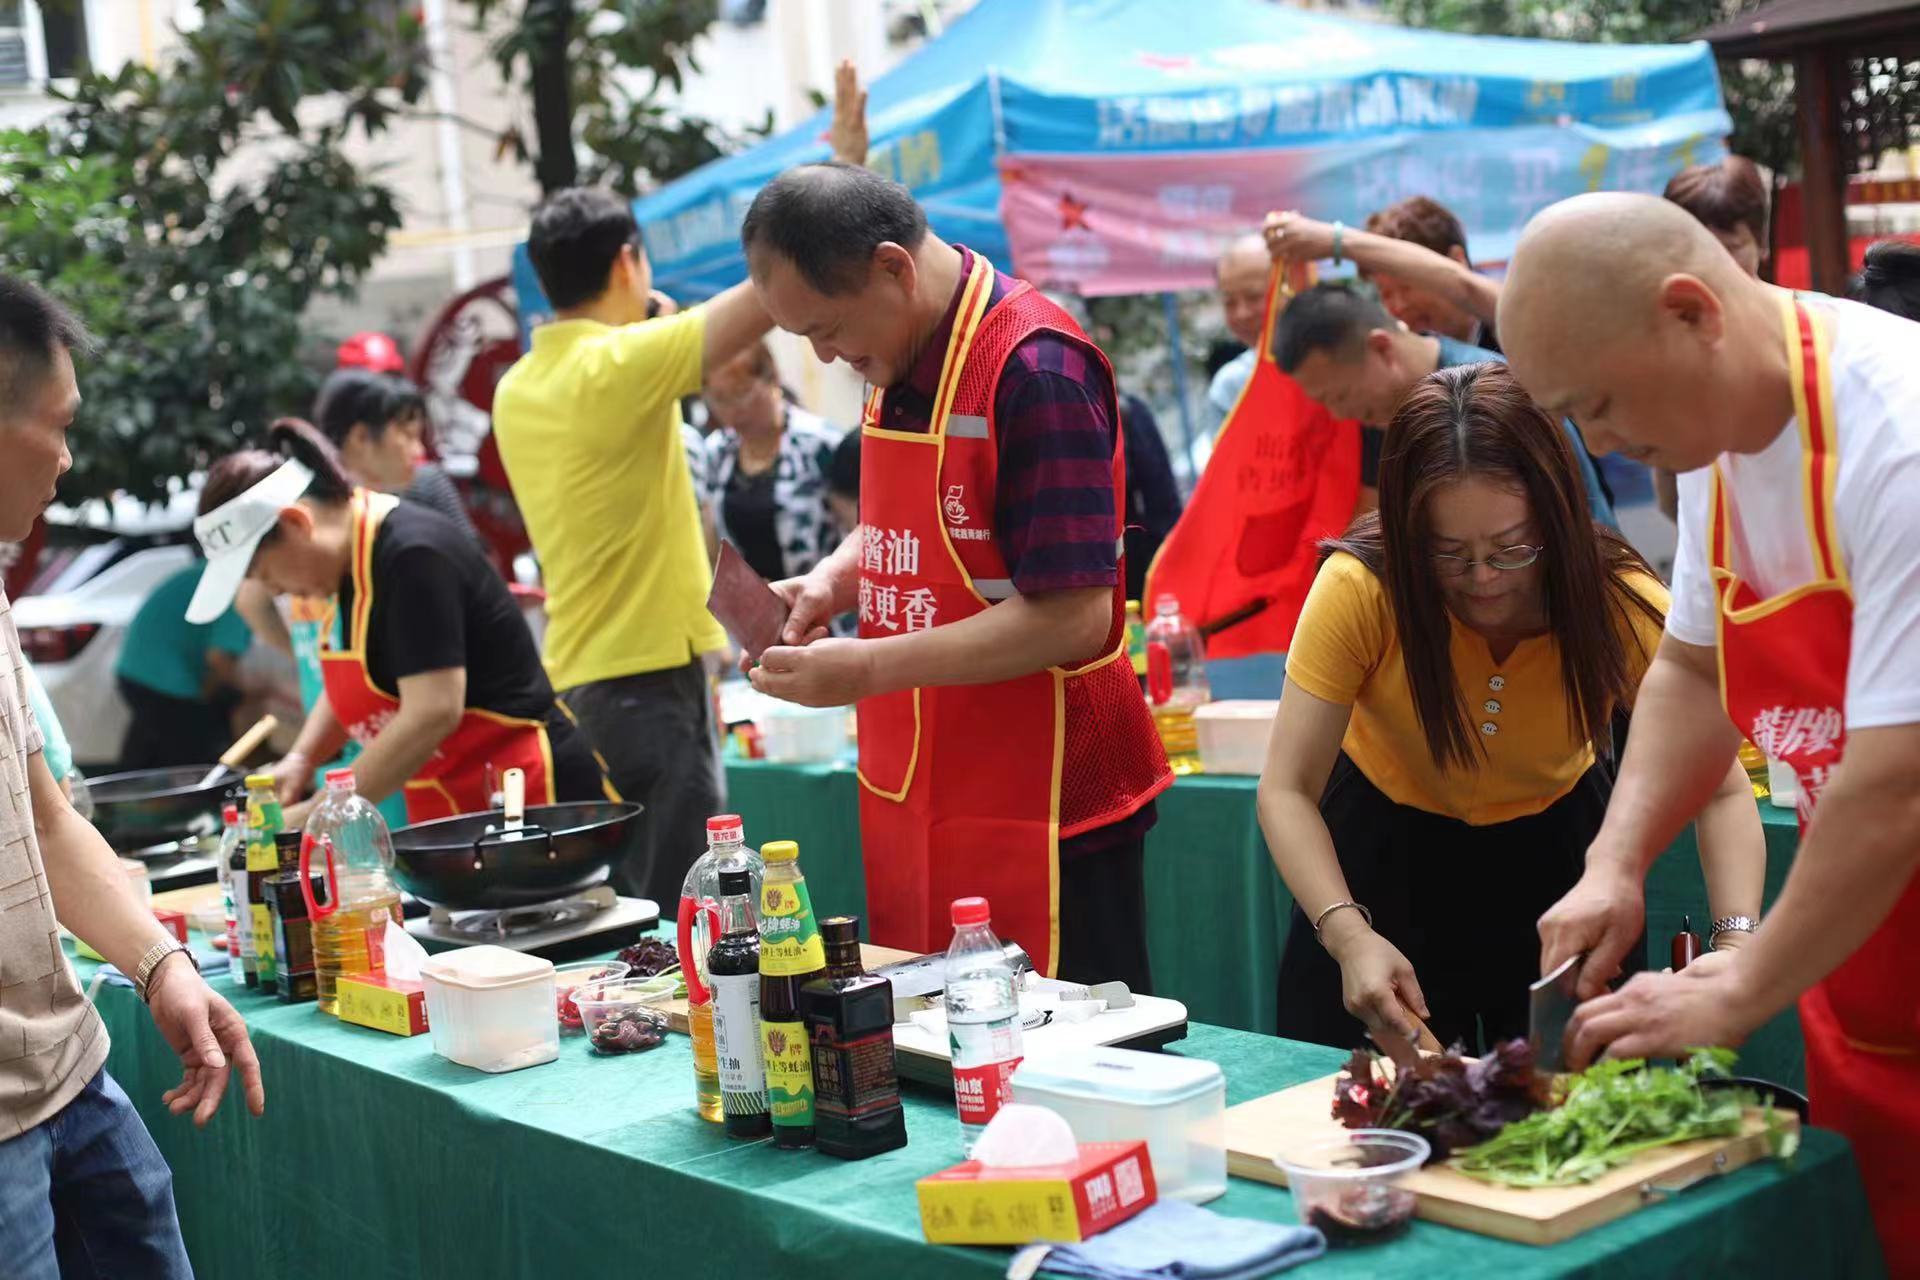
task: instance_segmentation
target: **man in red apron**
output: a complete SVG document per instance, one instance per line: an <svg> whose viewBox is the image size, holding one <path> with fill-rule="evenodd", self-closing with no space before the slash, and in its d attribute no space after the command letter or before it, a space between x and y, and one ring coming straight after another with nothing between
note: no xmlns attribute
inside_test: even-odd
<svg viewBox="0 0 1920 1280"><path fill-rule="evenodd" d="M755 284L776 324L809 339L822 360L844 359L871 384L862 426L861 527L811 575L777 585L792 607L784 645L767 650L751 677L760 690L801 704L858 706L862 834L872 940L925 952L950 942L949 904L960 896L988 896L997 933L1024 946L1041 972L1149 989L1141 860L1152 800L1172 778L1124 650L1123 461L1112 373L1104 357L1061 309L968 251L937 239L906 189L857 166L809 165L776 178L754 201L741 230ZM859 639L823 639L825 623L842 612L858 613Z"/></svg>
<svg viewBox="0 0 1920 1280"><path fill-rule="evenodd" d="M1752 933L1738 951L1672 975L1644 975L1581 1006L1569 1031L1572 1058L1671 1056L1697 1045L1733 1045L1797 997L1805 1041L1813 1119L1852 1140L1892 1273L1920 1276L1920 921L1920 427L1920 326L1851 303L1788 293L1748 277L1710 234L1674 205L1642 197L1606 194L1569 201L1536 218L1517 249L1500 309L1501 332L1519 379L1549 410L1572 413L1595 446L1682 472L1681 535L1667 635L1640 692L1622 774L1581 884L1542 921L1544 965L1584 951L1583 994L1600 993L1643 919L1643 871L1695 813L1743 735L1798 776L1802 842L1786 885L1764 921L1716 921L1716 931Z"/></svg>

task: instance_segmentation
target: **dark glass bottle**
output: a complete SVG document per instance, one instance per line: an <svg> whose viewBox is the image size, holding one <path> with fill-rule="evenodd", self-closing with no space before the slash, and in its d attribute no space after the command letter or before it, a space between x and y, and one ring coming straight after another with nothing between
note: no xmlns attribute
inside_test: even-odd
<svg viewBox="0 0 1920 1280"><path fill-rule="evenodd" d="M730 1138L758 1138L767 1136L771 1128L763 1056L759 1009L760 940L752 903L752 875L747 869L721 871L719 881L721 898L719 938L708 954L707 966L712 998L716 1062L720 1080L724 1130Z"/></svg>
<svg viewBox="0 0 1920 1280"><path fill-rule="evenodd" d="M303 835L297 830L279 832L274 839L280 869L266 879L263 891L271 919L277 994L282 1002L293 1003L317 998L317 980L312 945L311 922L300 885L299 856Z"/></svg>
<svg viewBox="0 0 1920 1280"><path fill-rule="evenodd" d="M761 936L760 1017L775 1145L782 1148L805 1148L814 1142L813 1080L807 1032L799 1006L799 989L825 971L825 956L805 880L798 867L798 846L789 840L765 844L760 851L765 865L758 922Z"/></svg>
<svg viewBox="0 0 1920 1280"><path fill-rule="evenodd" d="M892 986L889 979L864 972L856 917L831 917L820 922L827 964L826 976L807 983L801 991L801 1006L810 1041L815 1095L815 1146L824 1153L844 1159L859 1159L903 1147L907 1142L892 1033L894 1019Z"/></svg>

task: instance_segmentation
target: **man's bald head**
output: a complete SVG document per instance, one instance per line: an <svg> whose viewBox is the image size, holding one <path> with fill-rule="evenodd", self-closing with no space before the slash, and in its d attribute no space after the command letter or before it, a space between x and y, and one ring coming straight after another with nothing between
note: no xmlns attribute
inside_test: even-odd
<svg viewBox="0 0 1920 1280"><path fill-rule="evenodd" d="M1263 320L1267 287L1271 266L1271 258L1264 238L1259 232L1251 232L1231 240L1217 262L1217 278L1227 323L1235 338L1248 347L1257 345Z"/></svg>
<svg viewBox="0 0 1920 1280"><path fill-rule="evenodd" d="M1678 470L1701 466L1732 445L1720 408L1699 393L1731 375L1761 331L1754 322L1773 306L1768 287L1746 276L1711 233L1677 205L1647 195L1595 192L1553 205L1529 223L1513 255L1499 305L1501 339L1518 381L1550 412L1574 416L1596 452L1616 452Z"/></svg>

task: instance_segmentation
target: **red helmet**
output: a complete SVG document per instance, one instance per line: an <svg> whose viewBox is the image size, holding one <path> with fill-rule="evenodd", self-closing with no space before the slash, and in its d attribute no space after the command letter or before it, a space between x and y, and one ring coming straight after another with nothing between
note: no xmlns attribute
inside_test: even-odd
<svg viewBox="0 0 1920 1280"><path fill-rule="evenodd" d="M365 331L353 335L340 344L336 357L337 367L357 367L385 373L402 373L405 369L405 362L399 347L394 339L385 334L373 331Z"/></svg>

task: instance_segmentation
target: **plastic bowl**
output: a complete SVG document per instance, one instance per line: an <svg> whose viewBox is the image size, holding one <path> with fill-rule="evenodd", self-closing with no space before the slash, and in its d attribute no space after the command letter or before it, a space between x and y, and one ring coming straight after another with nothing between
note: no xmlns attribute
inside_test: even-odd
<svg viewBox="0 0 1920 1280"><path fill-rule="evenodd" d="M582 1028L582 1019L574 1001L574 993L580 986L593 981L612 981L627 978L631 967L623 961L607 960L577 962L554 967L557 1017L563 1030L578 1030Z"/></svg>
<svg viewBox="0 0 1920 1280"><path fill-rule="evenodd" d="M657 1006L672 997L677 974L651 978L629 978L583 983L574 990L573 998L581 1016L583 1030L591 1037L603 1022L621 1010L638 1006L646 1007L664 1016Z"/></svg>
<svg viewBox="0 0 1920 1280"><path fill-rule="evenodd" d="M1367 1243L1386 1239L1404 1230L1414 1215L1417 1199L1412 1191L1398 1184L1424 1164L1431 1154L1430 1143L1418 1135L1394 1130L1359 1129L1276 1156L1275 1163L1286 1174L1300 1222L1320 1229L1332 1245Z"/></svg>

